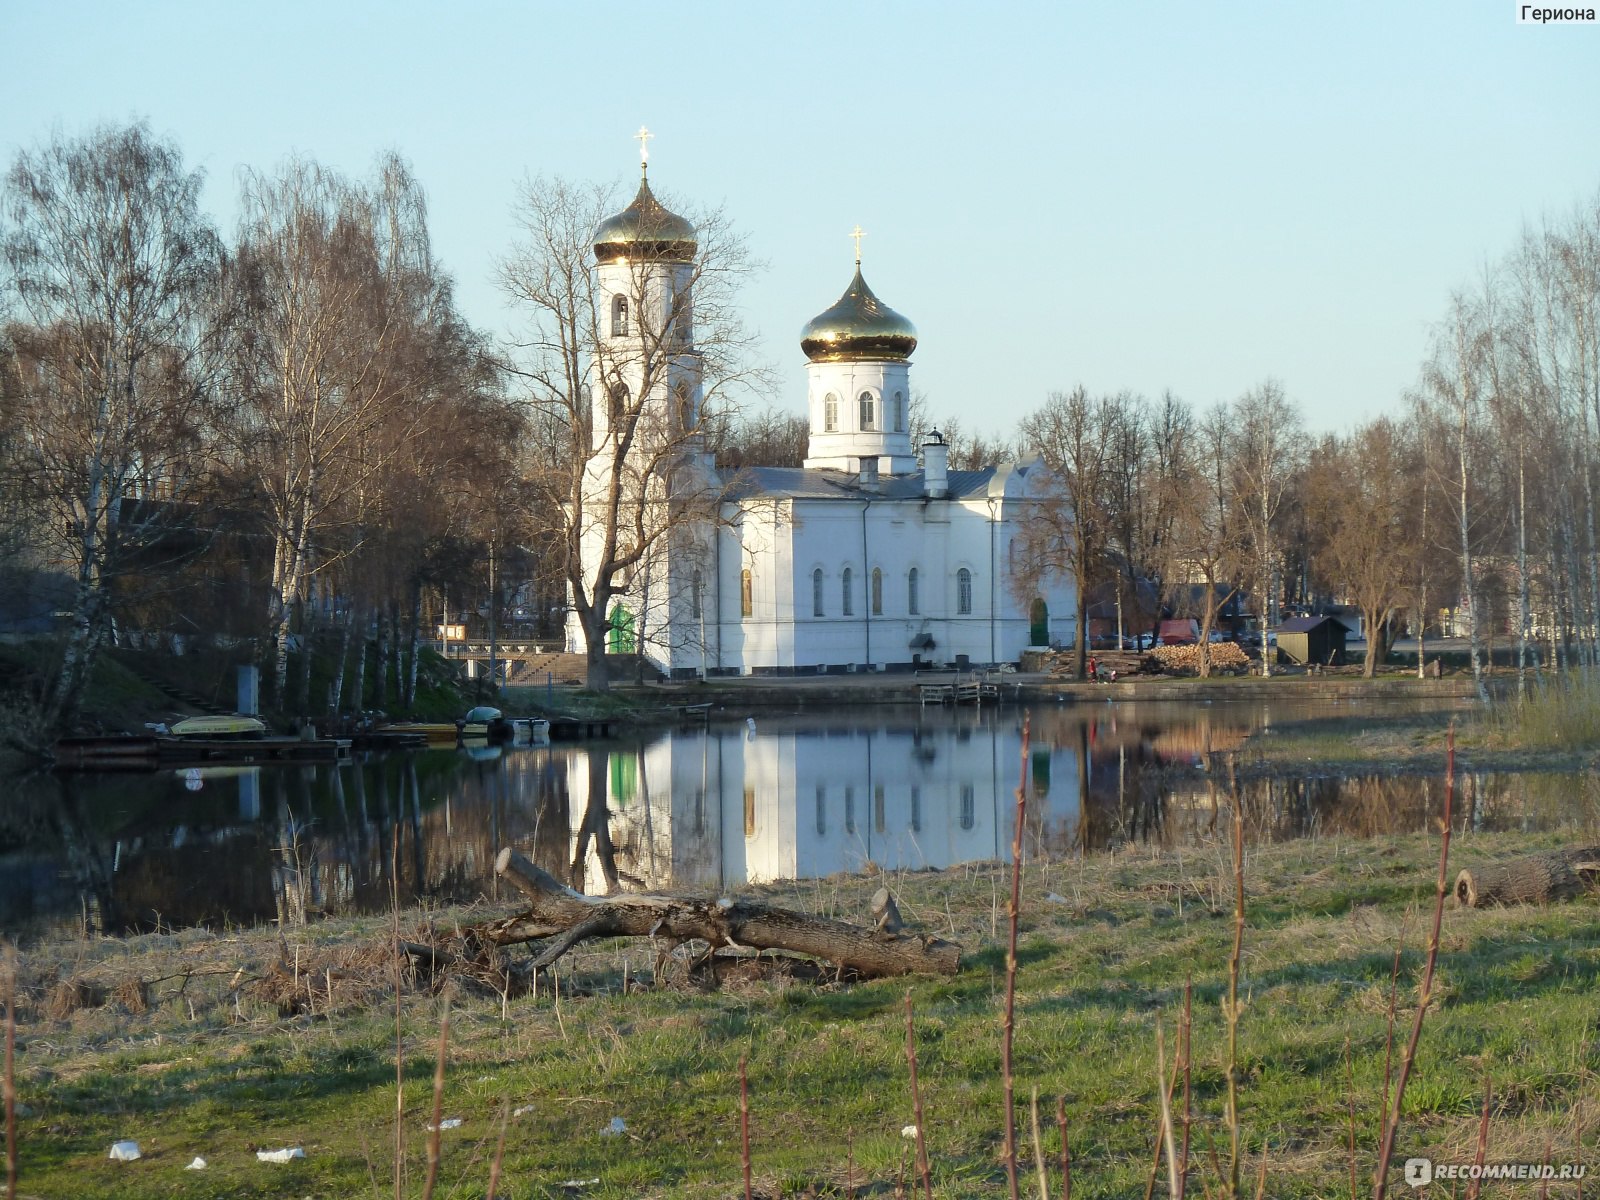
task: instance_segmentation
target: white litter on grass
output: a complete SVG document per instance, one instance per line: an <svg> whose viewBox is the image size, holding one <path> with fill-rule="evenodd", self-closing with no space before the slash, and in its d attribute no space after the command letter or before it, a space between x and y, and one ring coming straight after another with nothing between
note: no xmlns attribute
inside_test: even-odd
<svg viewBox="0 0 1600 1200"><path fill-rule="evenodd" d="M256 1157L262 1162L283 1163L306 1157L303 1148L297 1146L271 1151L257 1151Z"/></svg>
<svg viewBox="0 0 1600 1200"><path fill-rule="evenodd" d="M1066 904L1071 903L1066 898L1054 892L1049 892L1044 898L1048 903Z"/></svg>
<svg viewBox="0 0 1600 1200"><path fill-rule="evenodd" d="M613 1117L607 1127L601 1131L601 1136L616 1136L621 1135L627 1132L627 1125L623 1118L619 1117Z"/></svg>
<svg viewBox="0 0 1600 1200"><path fill-rule="evenodd" d="M208 1164L204 1157L197 1156L187 1165L186 1170L202 1170L207 1168Z"/></svg>
<svg viewBox="0 0 1600 1200"><path fill-rule="evenodd" d="M564 1188L579 1188L587 1186L599 1184L601 1179L596 1177L589 1179L577 1179L562 1181L560 1186Z"/></svg>
<svg viewBox="0 0 1600 1200"><path fill-rule="evenodd" d="M529 1105L519 1106L512 1111L512 1117L517 1118L528 1114L535 1111L535 1105Z"/></svg>
<svg viewBox="0 0 1600 1200"><path fill-rule="evenodd" d="M143 1157L137 1141L127 1140L115 1142L111 1147L108 1156L112 1161L134 1161Z"/></svg>
<svg viewBox="0 0 1600 1200"><path fill-rule="evenodd" d="M463 1119L459 1118L448 1118L440 1121L437 1127L431 1124L427 1127L429 1131L440 1131L453 1129L459 1127L463 1124Z"/></svg>
<svg viewBox="0 0 1600 1200"><path fill-rule="evenodd" d="M918 1133L918 1127L913 1124L904 1126L901 1131L901 1137L908 1139L913 1139L917 1137Z"/></svg>

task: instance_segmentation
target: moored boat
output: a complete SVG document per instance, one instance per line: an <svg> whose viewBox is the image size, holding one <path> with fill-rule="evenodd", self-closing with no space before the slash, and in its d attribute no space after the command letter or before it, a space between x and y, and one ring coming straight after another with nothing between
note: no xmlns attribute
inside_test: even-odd
<svg viewBox="0 0 1600 1200"><path fill-rule="evenodd" d="M172 725L169 733L176 737L220 739L241 738L260 738L265 732L265 724L258 717L235 714L191 716Z"/></svg>

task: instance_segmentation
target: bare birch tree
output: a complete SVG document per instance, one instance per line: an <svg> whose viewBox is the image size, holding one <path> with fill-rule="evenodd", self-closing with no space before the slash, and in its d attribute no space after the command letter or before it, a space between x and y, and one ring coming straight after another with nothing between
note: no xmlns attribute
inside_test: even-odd
<svg viewBox="0 0 1600 1200"><path fill-rule="evenodd" d="M207 483L202 456L195 448L215 396L209 385L217 284L225 262L221 243L197 204L203 175L185 169L177 147L136 125L106 128L21 153L5 178L3 248L9 290L26 322L12 327L24 401L20 409L24 430L10 467L23 473L43 509L51 513L49 538L74 577L73 618L45 712L53 724L72 720L112 622L116 582L136 558L148 569L174 522L190 520L182 505Z"/></svg>

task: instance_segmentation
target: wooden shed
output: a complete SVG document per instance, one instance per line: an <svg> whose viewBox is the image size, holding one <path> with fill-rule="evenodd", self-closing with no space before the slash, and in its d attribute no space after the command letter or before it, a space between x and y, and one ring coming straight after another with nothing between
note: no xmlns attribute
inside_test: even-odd
<svg viewBox="0 0 1600 1200"><path fill-rule="evenodd" d="M1276 629L1278 661L1301 666L1318 665L1343 665L1348 628L1340 622L1326 615L1291 619L1280 624Z"/></svg>

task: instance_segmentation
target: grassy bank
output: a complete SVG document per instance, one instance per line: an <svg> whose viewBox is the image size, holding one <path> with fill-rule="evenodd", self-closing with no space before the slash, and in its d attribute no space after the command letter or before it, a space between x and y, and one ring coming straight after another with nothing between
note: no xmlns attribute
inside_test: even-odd
<svg viewBox="0 0 1600 1200"><path fill-rule="evenodd" d="M892 1190L911 1146L903 999L909 985L917 1019L919 1073L935 1193L948 1197L1002 1193L999 1008L1003 999L1006 872L990 864L891 878L906 918L968 947L960 976L831 986L757 979L716 992L652 986L649 947L598 942L562 961L560 994L501 998L459 983L402 993L406 1196L421 1195L434 1046L447 999L452 1011L442 1114L463 1124L444 1133L440 1196L484 1196L502 1113L508 1117L501 1196L732 1196L740 1193L737 1063L748 1058L754 1174L759 1195L844 1193L850 1161L857 1191ZM369 920L255 934L195 933L47 947L24 956L18 1071L22 1196L391 1196L395 1112L395 1004L385 976L386 922ZM1233 929L1230 848L1225 842L1182 853L1147 851L1031 866L1024 872L1016 1046L1017 1095L1067 1099L1075 1197L1143 1195L1156 1135L1155 1028L1160 1021L1171 1058L1186 980L1193 979L1193 1165L1214 1185L1211 1150L1227 1163L1222 1009ZM1370 842L1303 842L1247 850L1240 1110L1249 1179L1264 1153L1271 1197L1346 1195L1352 1101L1362 1193L1376 1156L1395 946L1405 945L1395 1023L1403 1042L1421 970L1439 844L1423 836ZM1425 1025L1397 1152L1471 1161L1485 1079L1493 1082L1488 1158L1595 1162L1600 1155L1600 1043L1593 1003L1600 972L1594 901L1552 907L1447 911L1433 1008ZM758 888L772 902L862 921L879 877ZM1514 835L1457 836L1451 869L1549 844ZM257 1162L254 1151L298 1144L307 1158L283 1166ZM130 1164L106 1161L116 1139L136 1138L146 1157ZM402 919L448 927L489 914L440 911ZM314 1012L284 1018L277 1003L305 987ZM84 981L99 1004L76 1008L62 980ZM1050 1121L1043 1141L1053 1160L1060 1143Z"/></svg>
<svg viewBox="0 0 1600 1200"><path fill-rule="evenodd" d="M1278 723L1251 736L1244 753L1246 770L1275 772L1303 768L1311 762L1321 771L1382 772L1400 770L1439 773L1444 769L1447 730L1454 721L1460 762L1468 770L1574 770L1593 766L1600 757L1600 689L1576 680L1559 680L1531 690L1526 700L1519 703L1513 694L1495 699L1487 708L1474 705L1405 714L1385 714L1380 720L1359 715Z"/></svg>

